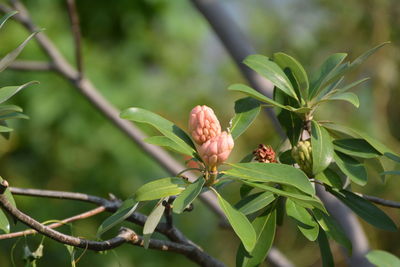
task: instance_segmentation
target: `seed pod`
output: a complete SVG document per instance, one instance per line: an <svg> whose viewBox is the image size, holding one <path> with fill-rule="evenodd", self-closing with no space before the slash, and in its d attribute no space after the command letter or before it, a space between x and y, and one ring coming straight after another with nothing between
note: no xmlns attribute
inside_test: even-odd
<svg viewBox="0 0 400 267"><path fill-rule="evenodd" d="M310 141L299 141L297 145L292 148L291 154L293 158L302 170L310 177L312 176L312 167L313 163L312 158L312 149Z"/></svg>

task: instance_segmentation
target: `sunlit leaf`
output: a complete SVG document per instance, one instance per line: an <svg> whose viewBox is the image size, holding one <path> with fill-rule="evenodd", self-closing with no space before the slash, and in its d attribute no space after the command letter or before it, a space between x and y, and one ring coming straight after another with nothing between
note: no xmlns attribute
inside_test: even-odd
<svg viewBox="0 0 400 267"><path fill-rule="evenodd" d="M37 84L39 82L35 81L30 81L32 82L29 82L19 86L9 86L1 88L0 89L0 103L3 103L21 90L33 84Z"/></svg>
<svg viewBox="0 0 400 267"><path fill-rule="evenodd" d="M252 225L244 214L233 208L226 200L222 198L217 191L213 189L214 193L217 195L219 204L225 214L233 229L238 236L241 240L245 248L248 252L252 251L256 243L256 233Z"/></svg>
<svg viewBox="0 0 400 267"><path fill-rule="evenodd" d="M134 195L135 196L135 200L140 201L145 201L163 198L168 196L177 195L185 189L186 185L185 181L181 178L175 177L168 177L166 178L158 179L151 182L145 184L138 189L137 190Z"/></svg>
<svg viewBox="0 0 400 267"><path fill-rule="evenodd" d="M189 151L185 149L179 145L169 138L165 136L152 136L144 139L145 142L151 144L164 147L173 151L183 154L187 154L188 152Z"/></svg>
<svg viewBox="0 0 400 267"><path fill-rule="evenodd" d="M257 193L250 195L247 196L241 199L235 206L235 208L239 210L241 212L246 215L248 215L257 211L258 211L267 206L275 200L275 197L273 193L269 192L257 192ZM252 189L252 187L249 188Z"/></svg>
<svg viewBox="0 0 400 267"><path fill-rule="evenodd" d="M400 267L400 259L394 255L388 252L380 250L372 250L367 253L366 257L370 262L378 267Z"/></svg>
<svg viewBox="0 0 400 267"><path fill-rule="evenodd" d="M147 249L149 245L151 235L152 235L163 215L165 210L165 205L164 207L163 202L168 200L168 196L167 198L160 199L160 200L156 205L152 211L147 218L147 219L143 228L143 234L144 248Z"/></svg>
<svg viewBox="0 0 400 267"><path fill-rule="evenodd" d="M7 20L14 15L18 13L17 11L12 11L8 13L3 16L0 20L0 29L1 29Z"/></svg>
<svg viewBox="0 0 400 267"><path fill-rule="evenodd" d="M304 192L311 195L315 195L315 190L307 177L303 172L298 169L288 165L283 164L271 163L266 164L264 163L253 162L249 163L244 163L230 164L231 168L224 172L228 176L236 177L242 179L255 182L272 182L290 185L295 187Z"/></svg>

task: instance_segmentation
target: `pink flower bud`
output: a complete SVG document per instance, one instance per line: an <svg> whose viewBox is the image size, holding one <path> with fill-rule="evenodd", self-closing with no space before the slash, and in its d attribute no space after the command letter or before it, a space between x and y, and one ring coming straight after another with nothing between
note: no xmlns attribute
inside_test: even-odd
<svg viewBox="0 0 400 267"><path fill-rule="evenodd" d="M206 165L211 169L215 169L219 165L225 162L228 158L234 146L234 142L232 136L226 132L224 130L221 134L207 141L199 147L198 151L200 156Z"/></svg>
<svg viewBox="0 0 400 267"><path fill-rule="evenodd" d="M219 122L217 118L212 109L204 105L199 107L199 105L192 109L190 114L189 123L189 131L194 141L199 145L201 145L212 138L213 138L221 133L221 127Z"/></svg>

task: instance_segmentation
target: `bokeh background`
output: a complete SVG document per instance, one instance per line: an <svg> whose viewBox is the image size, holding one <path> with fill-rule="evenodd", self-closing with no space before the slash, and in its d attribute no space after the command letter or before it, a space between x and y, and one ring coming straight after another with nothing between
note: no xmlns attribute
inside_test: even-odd
<svg viewBox="0 0 400 267"><path fill-rule="evenodd" d="M203 18L187 0L118 0L78 0L77 4L82 28L85 72L106 98L120 109L137 106L154 111L186 128L189 112L194 105L202 104L211 105L225 127L233 115L233 102L241 96L226 89L230 84L244 81L236 67ZM303 63L309 73L316 69L330 53L347 52L352 59L381 42L390 40L392 43L384 48L348 76L347 81L369 76L373 79L355 89L362 103L358 110L346 103L327 104L317 117L344 123L366 131L400 153L400 77L400 2L396 0L286 0L254 1L227 0L221 1L259 53L267 55L280 51L290 54ZM14 186L82 192L102 196L112 193L123 199L133 193L137 187L153 179L164 177L168 174L100 114L65 80L55 73L41 72L20 72L8 70L1 73L0 86L20 84L35 79L42 83L18 94L11 102L23 107L30 120L11 122L15 130L9 141L0 139L0 174ZM185 234L229 266L233 266L238 240L232 233L218 227L219 219L201 203L196 201L194 212L175 217L175 221ZM191 262L179 255L127 246L122 246L113 252L101 253L79 250L76 255L83 254L77 266L194 266ZM37 0L25 2L34 20L56 44L65 56L73 63L74 57L73 43L65 1ZM287 217L283 226L279 228L275 243L297 266L317 266L321 264L317 245L305 239ZM92 208L90 204L16 196L17 204L21 209L40 221L65 218ZM238 139L231 161L238 160L262 142L277 147L281 141L264 112L245 134ZM30 236L25 238L0 241L0 266L10 266L13 257L17 267L23 265L22 257L23 247L27 244L33 251L41 240L41 236ZM399 201L400 177L390 177L384 184L377 175L371 175L367 186L355 190ZM363 223L372 248L384 249L400 256L400 234L377 230ZM44 239L44 257L38 262L39 266L68 266L70 259L66 246ZM20 25L10 20L0 33L0 55L4 55L22 41L28 34ZM110 214L102 214L93 218L77 222L61 230L83 237L94 238L98 226ZM32 40L18 59L31 60L46 60L45 55ZM233 185L226 188L227 196L232 202L239 198L238 187ZM340 249L335 243L331 245L339 266L345 266ZM400 226L400 211L392 209L385 210ZM388 169L400 168L384 162ZM147 205L142 211L148 213L152 205ZM13 230L24 229L19 223Z"/></svg>

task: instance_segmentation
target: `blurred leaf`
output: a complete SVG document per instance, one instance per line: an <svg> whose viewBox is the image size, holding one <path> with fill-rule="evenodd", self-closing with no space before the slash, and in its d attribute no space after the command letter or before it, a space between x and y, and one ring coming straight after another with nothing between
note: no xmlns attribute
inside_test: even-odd
<svg viewBox="0 0 400 267"><path fill-rule="evenodd" d="M359 162L355 159L349 156L337 151L335 151L334 155L334 159L337 165L342 172L347 175L350 180L358 184L359 185L364 186L367 182L368 179L367 172L363 164Z"/></svg>
<svg viewBox="0 0 400 267"><path fill-rule="evenodd" d="M139 203L135 200L131 198L129 198L124 201L116 212L112 215L103 221L99 228L98 228L96 236L99 238L102 234L106 232L118 224L122 222L131 215L133 214L133 213L136 209Z"/></svg>
<svg viewBox="0 0 400 267"><path fill-rule="evenodd" d="M326 211L320 200L312 197L303 193L298 193L290 192L286 190L282 190L271 186L265 185L267 184L254 183L246 181L242 181L242 182L255 188L257 188L261 189L265 191L268 191L281 196L287 197L306 208L311 208L315 207L325 212L327 212Z"/></svg>
<svg viewBox="0 0 400 267"><path fill-rule="evenodd" d="M350 68L354 68L360 65L373 54L378 50L387 44L391 43L389 42L385 42L383 43L378 45L371 49L367 51L357 58L350 64Z"/></svg>
<svg viewBox="0 0 400 267"><path fill-rule="evenodd" d="M343 187L343 182L340 176L335 172L329 168L328 168L321 172L316 175L316 179L321 181L335 188L342 189Z"/></svg>
<svg viewBox="0 0 400 267"><path fill-rule="evenodd" d="M6 188L3 194L13 207L17 207L13 196L9 188ZM3 230L3 232L6 228L3 229L3 226L6 226L5 221L1 220L2 222L0 225L4 225L2 226L0 226L0 230ZM17 222L17 220L15 217L11 216L10 215L10 219L13 220L14 224L18 223ZM0 213L4 214L2 215L7 215L7 214L2 212L4 211L0 208ZM0 175L0 183L4 180ZM8 232L10 228L10 226L9 225L8 226ZM7 224L10 224L9 223L9 220L7 220Z"/></svg>
<svg viewBox="0 0 400 267"><path fill-rule="evenodd" d="M0 132L3 132L1 133L5 132L5 133L13 131L13 129L2 125L0 125Z"/></svg>
<svg viewBox="0 0 400 267"><path fill-rule="evenodd" d="M2 234L6 234L10 232L10 224L6 215L2 209L0 209L0 233Z"/></svg>
<svg viewBox="0 0 400 267"><path fill-rule="evenodd" d="M36 81L32 81L30 82L29 82L19 86L9 86L1 88L0 89L0 103L3 103L21 90L25 88L30 85L39 83Z"/></svg>
<svg viewBox="0 0 400 267"><path fill-rule="evenodd" d="M287 150L283 152L279 155L279 162L283 164L290 165L292 165L296 163L296 162L291 155L291 149Z"/></svg>
<svg viewBox="0 0 400 267"><path fill-rule="evenodd" d="M253 162L249 163L245 163L229 164L233 167L225 171L226 175L236 177L242 179L251 181L264 182L272 182L291 185L306 193L311 195L315 195L315 189L314 189L306 175L300 170L288 165L272 163L266 163Z"/></svg>
<svg viewBox="0 0 400 267"><path fill-rule="evenodd" d="M187 154L189 152L184 148L183 148L179 145L169 138L165 136L152 136L144 139L145 142L151 144L164 147L173 151L183 154Z"/></svg>
<svg viewBox="0 0 400 267"><path fill-rule="evenodd" d="M238 236L241 240L245 248L248 252L252 251L255 245L256 241L256 234L254 229L252 225L248 220L246 216L242 213L233 208L226 200L222 198L216 190L212 188L212 189L217 196L218 200L220 206L224 212L233 229Z"/></svg>
<svg viewBox="0 0 400 267"><path fill-rule="evenodd" d="M297 60L290 56L286 54L280 52L274 54L273 57L274 62L275 62L279 65L281 69L286 70L284 69L289 68L296 80L298 84L299 90L302 98L304 99L308 99L308 93L309 83L307 75L304 69L300 63Z"/></svg>
<svg viewBox="0 0 400 267"><path fill-rule="evenodd" d="M370 78L366 77L368 78L363 78L349 84L343 87L336 90L334 91L338 92L343 93L360 84L370 79Z"/></svg>
<svg viewBox="0 0 400 267"><path fill-rule="evenodd" d="M261 109L260 102L250 97L246 97L235 101L235 115L232 120L232 125L230 129L232 137L235 139L241 135L247 129L257 116Z"/></svg>
<svg viewBox="0 0 400 267"><path fill-rule="evenodd" d="M330 137L329 133L322 127L320 127L318 123L312 120L311 137L312 156L313 162L313 174L317 174L321 172L327 168L332 160L333 156L333 146Z"/></svg>
<svg viewBox="0 0 400 267"><path fill-rule="evenodd" d="M349 138L345 139L338 139L333 141L334 146L335 150L336 150L348 155L363 158L373 158L377 157L381 155L382 154L378 151L366 141L363 139L352 138Z"/></svg>
<svg viewBox="0 0 400 267"><path fill-rule="evenodd" d="M245 198L252 190L254 188L246 184L242 184L240 188L240 197L243 198Z"/></svg>
<svg viewBox="0 0 400 267"><path fill-rule="evenodd" d="M326 233L329 236L334 240L345 248L346 248L350 255L352 252L352 245L350 240L349 240L341 226L336 222L334 218L329 215L323 213L319 210L315 209L313 209L313 213L318 223L321 227Z"/></svg>
<svg viewBox="0 0 400 267"><path fill-rule="evenodd" d="M393 154L389 152L385 152L387 153L384 153L384 156L398 163L400 163L400 156Z"/></svg>
<svg viewBox="0 0 400 267"><path fill-rule="evenodd" d="M18 112L11 112L13 113L3 114L5 115L0 115L0 120L18 119L28 119L30 118L26 115Z"/></svg>
<svg viewBox="0 0 400 267"><path fill-rule="evenodd" d="M165 210L165 205L164 207L163 202L168 200L168 196L167 198L160 199L160 200L152 211L147 218L146 222L145 222L143 230L143 234L144 248L147 249L149 245L151 235L152 235L163 215Z"/></svg>
<svg viewBox="0 0 400 267"><path fill-rule="evenodd" d="M250 267L257 266L264 261L269 251L272 246L275 235L276 225L276 211L274 208L272 211L269 209L255 219L252 223L256 233L256 242L254 247L251 251L247 252L244 248L243 243L239 246L236 257L236 266L246 267Z"/></svg>
<svg viewBox="0 0 400 267"><path fill-rule="evenodd" d="M180 128L171 122L160 116L154 113L144 109L133 107L125 110L121 112L120 116L121 118L137 122L146 123L154 127L164 135L173 141L180 146L182 150L186 151L186 155L194 155L195 151L195 147L189 136Z"/></svg>
<svg viewBox="0 0 400 267"><path fill-rule="evenodd" d="M400 170L397 171L395 170L391 171L386 171L381 173L381 175L400 175Z"/></svg>
<svg viewBox="0 0 400 267"><path fill-rule="evenodd" d="M0 29L1 29L7 20L14 15L18 13L18 11L12 11L8 13L3 16L0 20Z"/></svg>
<svg viewBox="0 0 400 267"><path fill-rule="evenodd" d="M246 58L243 62L252 69L269 80L273 84L278 88L287 94L297 100L296 94L288 78L280 67L276 63L272 61L267 57L260 55L251 55Z"/></svg>
<svg viewBox="0 0 400 267"><path fill-rule="evenodd" d="M246 215L248 215L257 211L267 206L275 200L275 197L273 193L269 192L257 192L257 193L244 197L235 205L235 208L241 212ZM248 188L252 189L252 186Z"/></svg>
<svg viewBox="0 0 400 267"><path fill-rule="evenodd" d="M22 43L15 49L11 52L5 56L0 60L0 72L1 72L7 68L18 56L22 51L27 44L38 32L34 32Z"/></svg>
<svg viewBox="0 0 400 267"><path fill-rule="evenodd" d="M324 267L332 267L334 266L334 262L332 254L330 248L329 242L327 237L324 231L321 229L319 232L318 238L318 242L320 250L321 255L322 265Z"/></svg>
<svg viewBox="0 0 400 267"><path fill-rule="evenodd" d="M376 227L384 230L393 231L397 231L397 227L391 219L381 210L370 202L359 196L347 190L343 190L329 189L329 191L351 209L359 216L367 222Z"/></svg>
<svg viewBox="0 0 400 267"><path fill-rule="evenodd" d="M137 190L134 195L135 196L135 200L140 201L146 201L150 200L159 199L165 197L179 194L185 189L186 185L185 181L181 178L175 177L166 177L168 178L163 178L155 180L145 184L138 189Z"/></svg>
<svg viewBox="0 0 400 267"><path fill-rule="evenodd" d="M23 112L23 109L21 107L14 105L1 105L0 108L0 115L9 114L7 113L16 112Z"/></svg>
<svg viewBox="0 0 400 267"><path fill-rule="evenodd" d="M173 210L174 212L179 214L183 212L186 207L195 200L201 191L205 183L205 179L203 177L199 177L195 182L191 184L174 200L173 205Z"/></svg>
<svg viewBox="0 0 400 267"><path fill-rule="evenodd" d="M380 250L373 250L368 252L366 256L367 258L370 262L378 267L400 267L400 259L394 255L388 252Z"/></svg>
<svg viewBox="0 0 400 267"><path fill-rule="evenodd" d="M315 241L316 240L318 236L319 228L318 224L313 218L309 212L303 207L298 205L294 202L287 198L286 203L286 209L287 215L293 219L296 223L299 229L307 239L311 241Z"/></svg>
<svg viewBox="0 0 400 267"><path fill-rule="evenodd" d="M321 66L316 76L312 79L309 92L309 100L313 99L313 98L319 94L322 88L325 84L325 83L329 81L329 77L333 71L337 68L347 55L346 53L337 53L329 56Z"/></svg>

